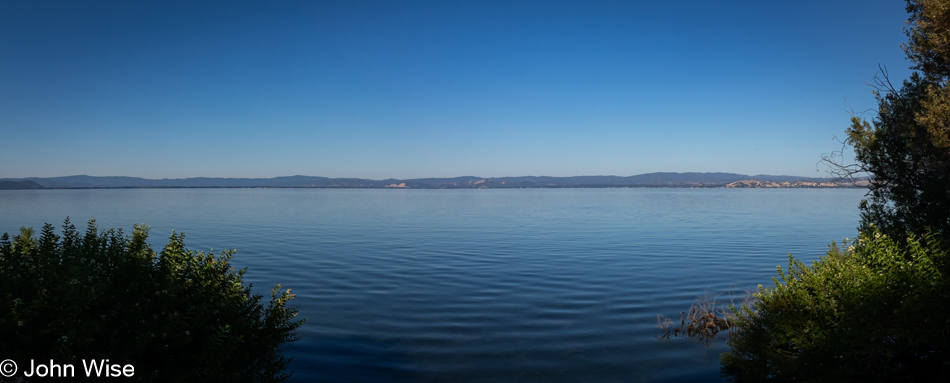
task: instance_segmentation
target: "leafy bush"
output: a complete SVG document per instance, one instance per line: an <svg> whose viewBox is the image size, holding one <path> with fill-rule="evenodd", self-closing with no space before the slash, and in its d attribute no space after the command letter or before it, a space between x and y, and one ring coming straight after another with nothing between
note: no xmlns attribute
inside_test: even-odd
<svg viewBox="0 0 950 383"><path fill-rule="evenodd" d="M929 381L950 371L950 344L946 340L950 332L950 288L948 284L950 261L946 245L933 232L921 237L908 235L906 243L890 238L872 226L855 241L845 243L845 249L832 244L827 254L808 266L790 256L788 269L784 271L779 267L779 278L774 279L775 286L756 292L757 303L736 309L736 328L727 343L733 348L722 356L722 372L737 381L759 381L767 378L778 381Z"/></svg>
<svg viewBox="0 0 950 383"><path fill-rule="evenodd" d="M771 379L779 381L916 381L945 379L950 366L950 296L948 251L942 238L950 238L950 43L950 0L907 0L909 41L902 46L917 71L898 89L892 85L885 70L875 83L878 110L871 123L853 116L846 143L854 146L856 164L837 164L835 152L826 160L840 176L870 175L869 195L861 204L860 238L842 249L833 244L828 253L809 267L790 257L788 271L780 270L774 287L756 293L757 303L736 309L735 325L729 343L733 348L721 358L723 373L739 381Z"/></svg>
<svg viewBox="0 0 950 383"><path fill-rule="evenodd" d="M295 295L275 287L267 305L243 283L244 270L235 271L229 264L234 251L225 251L218 255L185 249L184 235L173 232L168 243L158 254L146 242L148 227L136 225L132 235L124 236L121 230L98 231L94 220L90 220L85 234L80 234L67 218L60 237L48 223L36 239L32 228L24 228L11 240L5 232L0 239L0 343L1 357L20 362L21 374L31 360L75 364L81 370L82 360L109 359L110 363L134 365L134 378L140 381L283 381L291 375L285 370L290 360L282 355L281 345L298 339L294 332L304 321L295 320L296 308L286 305Z"/></svg>

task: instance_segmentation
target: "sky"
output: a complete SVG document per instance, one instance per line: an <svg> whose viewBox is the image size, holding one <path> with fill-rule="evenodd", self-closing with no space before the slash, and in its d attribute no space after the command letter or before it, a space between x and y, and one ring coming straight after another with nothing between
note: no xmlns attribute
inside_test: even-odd
<svg viewBox="0 0 950 383"><path fill-rule="evenodd" d="M832 138L844 136L851 114L877 108L869 83L884 65L895 84L912 73L901 47L907 15L901 0L705 1L372 1L350 0L304 1L6 1L0 5L0 178L84 175L156 178L225 177L264 178L293 175L382 179L389 178L614 175L625 176L653 172L723 172L821 177L828 174L816 165L823 154L841 148Z"/></svg>

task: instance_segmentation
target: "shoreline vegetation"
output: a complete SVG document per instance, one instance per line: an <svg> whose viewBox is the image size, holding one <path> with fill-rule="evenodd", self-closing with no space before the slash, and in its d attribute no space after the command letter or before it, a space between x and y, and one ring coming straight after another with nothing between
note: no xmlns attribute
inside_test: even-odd
<svg viewBox="0 0 950 383"><path fill-rule="evenodd" d="M0 190L59 189L115 189L138 188L331 188L404 189L506 189L529 188L655 188L659 187L676 188L866 188L869 180L863 178L852 180L790 176L757 175L753 176L730 173L649 173L629 177L605 176L548 177L540 176L482 178L471 176L448 178L393 179L377 180L350 178L335 178L304 176L266 178L216 178L148 179L132 177L118 177L76 176L40 178L0 179Z"/></svg>
<svg viewBox="0 0 950 383"><path fill-rule="evenodd" d="M771 288L760 285L746 304L717 307L715 301L700 301L676 321L658 316L658 327L665 332L659 338L683 335L708 344L719 332L726 331L728 350L720 357L721 375L737 382L775 381L780 382L824 381L833 382L926 382L950 372L950 345L945 340L950 328L950 191L950 82L950 0L907 0L908 26L904 30L909 39L902 47L916 70L897 87L883 66L871 85L879 106L870 121L854 113L841 150L822 157L831 174L850 181L857 175L870 175L867 194L860 204L859 238L838 244L832 241L827 252L809 265L789 254L787 269L779 266ZM854 150L854 163L844 162L843 152L849 147Z"/></svg>
<svg viewBox="0 0 950 383"><path fill-rule="evenodd" d="M269 299L253 292L243 278L247 269L235 269L231 263L235 250L210 253L190 250L185 246L184 233L173 232L163 249L156 251L148 242L149 226L136 224L132 233L127 235L120 229L100 230L92 218L83 233L66 217L59 235L48 222L38 233L31 227L21 227L19 235L0 234L0 307L0 350L6 351L3 375L18 381L21 377L75 377L76 365L84 365L87 360L112 360L114 366L123 365L120 373L91 375L87 368L85 377L134 377L135 381L156 382L178 381L283 382L293 374L287 369L292 358L284 355L285 346L299 339L296 331L305 321L297 318L297 308L289 304L296 296L278 285L271 290ZM34 361L49 361L49 369L28 369ZM25 367L17 376L16 362Z"/></svg>

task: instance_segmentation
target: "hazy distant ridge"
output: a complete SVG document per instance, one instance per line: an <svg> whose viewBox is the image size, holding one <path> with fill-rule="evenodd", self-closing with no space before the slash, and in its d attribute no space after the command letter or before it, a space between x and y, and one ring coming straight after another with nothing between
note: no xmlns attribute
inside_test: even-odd
<svg viewBox="0 0 950 383"><path fill-rule="evenodd" d="M16 181L4 180L0 180L0 190L11 190L34 189L39 189L44 187L33 181L28 180Z"/></svg>
<svg viewBox="0 0 950 383"><path fill-rule="evenodd" d="M830 178L820 178L789 176L757 175L753 176L731 173L683 173L662 172L627 176L584 176L562 177L534 176L484 178L472 176L447 178L393 179L377 180L350 178L333 178L297 175L271 178L212 178L204 177L177 179L148 179L133 177L103 177L82 175L44 178L37 177L14 179L0 179L0 189L67 188L147 188L232 187L355 188L416 188L433 189L456 188L528 188L561 187L718 187L738 181L786 182L791 183L799 182L824 183L835 182ZM838 186L849 186L839 181Z"/></svg>

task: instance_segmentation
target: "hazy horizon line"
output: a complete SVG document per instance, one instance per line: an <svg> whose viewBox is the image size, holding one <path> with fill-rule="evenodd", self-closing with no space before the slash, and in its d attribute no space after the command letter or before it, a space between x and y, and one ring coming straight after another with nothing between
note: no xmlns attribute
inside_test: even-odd
<svg viewBox="0 0 950 383"><path fill-rule="evenodd" d="M521 175L491 176L467 175L445 176L401 177L369 178L350 176L328 176L299 174L264 177L244 176L203 176L169 177L154 178L141 176L119 175L101 175L77 174L54 176L0 177L0 179L9 179L54 178L83 177L120 178L136 178L150 180L179 180L203 178L208 179L270 179L296 177L335 178L344 179L387 180L431 179L472 178L490 179L495 178L514 178L531 177L544 178L603 177L630 177L657 174L726 174L743 175L753 177L762 176L817 178L834 178L834 176L825 172L821 175L810 176L789 174L771 174L767 173L749 174L724 171L689 171L685 172L669 171L657 171L627 175L605 174L590 174L561 176L553 175Z"/></svg>

